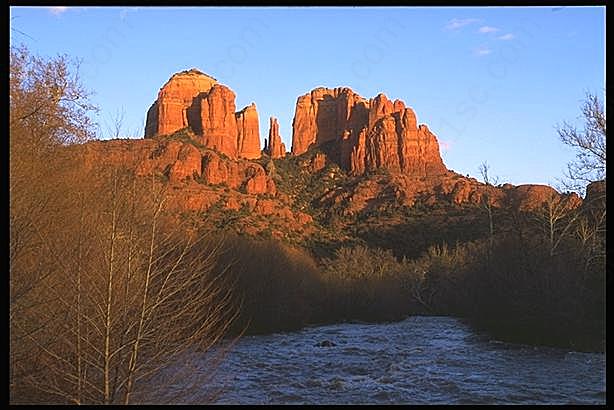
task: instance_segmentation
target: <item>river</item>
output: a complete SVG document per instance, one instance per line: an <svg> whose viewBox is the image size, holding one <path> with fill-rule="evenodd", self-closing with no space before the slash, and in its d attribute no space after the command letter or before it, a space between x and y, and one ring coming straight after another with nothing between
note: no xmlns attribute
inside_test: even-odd
<svg viewBox="0 0 614 410"><path fill-rule="evenodd" d="M301 331L258 336L245 336L239 340L221 364L215 381L221 389L214 402L220 404L489 404L605 404L605 354L573 352L563 349L512 344L494 341L484 334L478 333L457 318L417 316L395 323L373 324L339 324L308 328Z"/></svg>

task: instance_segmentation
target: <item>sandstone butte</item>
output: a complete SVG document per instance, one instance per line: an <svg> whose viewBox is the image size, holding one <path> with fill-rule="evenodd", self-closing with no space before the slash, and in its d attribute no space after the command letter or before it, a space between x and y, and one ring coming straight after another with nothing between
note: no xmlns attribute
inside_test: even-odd
<svg viewBox="0 0 614 410"><path fill-rule="evenodd" d="M292 155L300 156L313 148L319 148L315 155L304 155L300 161L316 179L332 161L353 176L365 176L354 186L335 187L313 202L315 206L343 205L346 214L356 213L392 199L411 207L418 199L430 205L442 200L456 204L488 202L495 206L509 206L523 210L535 209L552 200L561 200L569 207L577 207L583 201L575 194L558 194L553 188L543 185L487 185L447 169L442 161L436 136L424 125L418 125L414 111L399 100L391 101L382 93L368 101L345 86L331 89L319 87L298 98L293 122ZM159 91L158 98L148 110L144 140L95 141L85 145L82 157L87 167L94 168L105 164L126 166L142 176L163 173L173 187L171 202L176 209L205 210L222 198L216 186L222 184L231 189L223 207L236 210L244 206L251 211L265 215L276 215L286 220L287 226L309 224L312 216L292 209L292 201L286 193L278 192L271 170L249 160L261 157L259 134L258 114L253 103L236 113L234 92L211 77L195 69L173 75ZM287 151L281 140L277 119L271 117L265 151L271 158L282 159ZM183 129L194 142L163 137ZM368 173L378 169L387 169L388 173ZM597 192L601 187L594 186L589 192Z"/></svg>
<svg viewBox="0 0 614 410"><path fill-rule="evenodd" d="M240 158L255 159L261 156L258 114L254 103L237 112L235 104L235 94L230 88L217 82L217 80L196 69L191 69L174 74L160 89L157 99L148 110L145 128L145 138L169 134L188 127L197 137L197 141L206 147L214 149L233 159Z"/></svg>
<svg viewBox="0 0 614 410"><path fill-rule="evenodd" d="M368 101L345 86L332 89L320 87L298 98L293 122L292 155L301 155L313 147L326 147L331 159L353 175L359 175L367 171L383 168L396 172L414 176L428 176L445 175L448 171L441 158L436 137L431 133L426 125L417 125L416 115L411 108L406 108L404 102L400 100L391 101L382 93Z"/></svg>

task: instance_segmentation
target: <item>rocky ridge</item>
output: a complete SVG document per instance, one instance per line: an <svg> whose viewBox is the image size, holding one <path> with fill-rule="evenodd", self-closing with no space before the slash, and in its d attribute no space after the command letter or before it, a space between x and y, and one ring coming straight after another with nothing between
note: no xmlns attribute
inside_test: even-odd
<svg viewBox="0 0 614 410"><path fill-rule="evenodd" d="M312 148L328 145L334 148L329 150L329 156L345 170L354 175L361 175L368 171L383 169L408 175L426 177L446 174L447 170L441 158L437 139L424 124L418 126L415 113L400 100L390 101L382 92L368 101L345 86L332 89L320 87L298 98L293 123L292 150L293 155L300 155Z"/></svg>
<svg viewBox="0 0 614 410"><path fill-rule="evenodd" d="M174 74L162 88L148 112L144 139L97 141L83 145L83 161L91 170L103 165L122 166L134 170L138 176L158 175L170 184L171 208L180 211L208 212L214 208L263 216L257 224L253 218L240 229L248 233L266 229L272 218L280 222L272 235L285 235L284 230L308 236L316 230L325 228L331 215L356 216L388 209L392 206L411 208L419 204L429 207L437 205L510 207L522 211L535 210L554 200L563 201L566 207L577 207L582 201L576 194L559 194L553 188L543 185L488 185L448 170L442 161L436 136L423 124L418 125L415 113L400 100L391 101L383 93L367 100L346 87L315 89L297 99L293 128L291 155L287 155L276 118L270 117L269 134L264 150L260 151L259 122L255 103L236 112L234 91L202 72L194 69Z"/></svg>

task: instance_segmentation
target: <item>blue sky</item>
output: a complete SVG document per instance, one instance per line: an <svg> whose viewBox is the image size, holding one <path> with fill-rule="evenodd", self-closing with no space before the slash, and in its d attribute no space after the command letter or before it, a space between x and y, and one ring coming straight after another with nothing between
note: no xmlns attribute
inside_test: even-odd
<svg viewBox="0 0 614 410"><path fill-rule="evenodd" d="M157 95L158 90L174 72L194 67L206 72L237 93L237 110L255 101L260 117L261 140L268 136L268 117L278 117L281 135L289 150L291 143L291 126L297 97L318 86L348 86L367 99L383 92L391 99L399 98L416 111L419 123L426 123L440 140L444 162L451 170L477 177L479 164L487 160L500 182L556 184L573 152L559 141L554 126L565 120L579 123L579 108L586 90L603 95L605 75L605 7L441 7L353 7L179 8L143 7L11 7L11 44L25 43L31 51L44 57L64 53L81 60L82 83L95 93L93 100L101 109L96 119L100 123L122 108L126 111L125 126L130 135L142 135L146 111Z"/></svg>

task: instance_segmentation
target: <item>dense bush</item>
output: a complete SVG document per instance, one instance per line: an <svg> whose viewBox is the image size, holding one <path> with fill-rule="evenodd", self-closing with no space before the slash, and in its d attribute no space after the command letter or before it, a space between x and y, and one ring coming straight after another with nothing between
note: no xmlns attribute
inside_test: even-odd
<svg viewBox="0 0 614 410"><path fill-rule="evenodd" d="M338 249L333 258L326 258L322 260L323 277L326 288L326 305L333 316L346 320L389 320L398 319L407 314L410 301L408 282L414 280L410 275L408 263L404 260L398 261L390 250L386 251L378 248L372 249L362 246Z"/></svg>
<svg viewBox="0 0 614 410"><path fill-rule="evenodd" d="M229 236L224 241L218 262L235 284L234 292L241 306L241 314L234 327L235 332L261 333L274 331L298 329L308 324L327 323L356 320L367 321L397 320L410 313L426 311L424 306L417 302L414 296L420 283L420 274L415 265L405 260L398 261L390 251L359 246L350 248L346 247L337 250L334 257L322 259L319 264L306 252L269 239L260 241L240 236Z"/></svg>
<svg viewBox="0 0 614 410"><path fill-rule="evenodd" d="M596 284L587 279L591 276L598 275L598 271L584 272L583 257L580 247L570 246L566 251L551 256L547 245L534 238L520 242L511 238L505 238L494 245L490 259L483 253L483 260L489 261L473 268L465 280L465 285L473 290L474 306L464 306L465 314L473 319L475 324L490 330L498 337L518 342L566 346L579 349L600 349L604 340L605 295L598 290L603 288L604 281Z"/></svg>
<svg viewBox="0 0 614 410"><path fill-rule="evenodd" d="M434 314L464 316L477 326L492 332L495 337L519 342L566 346L581 349L599 350L604 339L605 294L603 290L605 268L601 240L579 240L578 229L589 221L583 215L566 221L575 225L556 231L565 233L553 253L551 238L543 232L538 219L527 217L523 219L521 229L503 231L494 237L449 245L431 245L421 257L410 260L395 257L392 251L355 244L338 248L332 256L322 257L318 262L308 253L271 240L257 241L236 236L227 239L220 263L225 266L230 264L229 273L235 280L242 299L242 319L236 323L251 332L265 332L295 329L307 324L346 321L377 321L396 320L411 314Z"/></svg>
<svg viewBox="0 0 614 410"><path fill-rule="evenodd" d="M237 303L241 305L241 314L234 327L235 332L246 331L250 333L262 333L274 331L298 329L317 320L319 306L321 306L321 286L318 267L310 255L306 252L269 239L261 241L233 235L224 239L220 255L217 260L218 270L225 273L232 280Z"/></svg>
<svg viewBox="0 0 614 410"><path fill-rule="evenodd" d="M588 221L580 208L580 216L570 219L566 230L556 230L560 234L565 233L554 252L550 237L541 233L535 219L525 218L522 228L524 235L505 233L497 235L492 242L486 239L458 244L452 249L445 246L429 248L427 253L413 262L424 272L421 295L436 313L466 316L477 326L491 331L496 337L518 342L564 346L578 349L601 350L605 339L605 252L601 249L604 241L592 235L593 243L581 239L581 227ZM597 236L597 225L589 229Z"/></svg>

